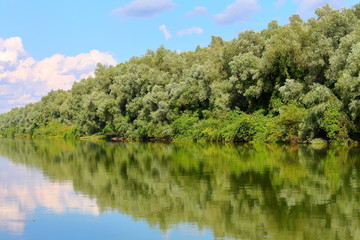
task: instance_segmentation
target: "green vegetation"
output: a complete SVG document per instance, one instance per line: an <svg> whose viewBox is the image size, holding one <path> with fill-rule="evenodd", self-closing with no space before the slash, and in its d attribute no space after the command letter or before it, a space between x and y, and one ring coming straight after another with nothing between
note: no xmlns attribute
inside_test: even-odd
<svg viewBox="0 0 360 240"><path fill-rule="evenodd" d="M140 139L179 139L205 141L257 141L280 142L309 142L313 139L319 138L334 143L347 143L360 140L360 3L351 9L333 10L328 5L316 10L317 17L304 21L297 15L290 17L289 24L280 27L275 20L268 24L268 28L259 32L247 31L240 33L236 39L227 42L218 37L213 37L208 47L197 47L195 51L178 53L161 47L155 51L149 50L143 57L135 57L124 63L108 67L99 65L95 73L95 77L76 82L70 91L57 90L51 92L39 102L15 109L0 116L0 134L4 137L60 137L75 138L80 136L101 135Z"/></svg>
<svg viewBox="0 0 360 240"><path fill-rule="evenodd" d="M279 240L291 239L302 240L325 239L334 240L339 239L354 240L359 239L360 200L360 148L319 146L271 144L241 144L185 143L142 143L132 142L122 143L75 141L14 140L0 139L0 155L4 156L16 163L25 165L31 169L36 168L54 182L62 181L67 185L71 182L76 192L96 200L97 205L101 212L118 212L128 215L133 219L147 222L151 227L158 227L165 232L178 224L187 223L202 229L208 229L214 232L214 239L264 239L264 235Z"/></svg>

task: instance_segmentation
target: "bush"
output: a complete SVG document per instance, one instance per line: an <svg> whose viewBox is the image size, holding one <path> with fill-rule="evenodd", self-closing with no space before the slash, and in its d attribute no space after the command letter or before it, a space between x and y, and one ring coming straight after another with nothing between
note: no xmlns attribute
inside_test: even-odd
<svg viewBox="0 0 360 240"><path fill-rule="evenodd" d="M41 125L37 128L34 129L32 137L35 138L63 138L66 131L69 130L70 127L64 126L59 122L55 120L51 121L50 121L45 125Z"/></svg>
<svg viewBox="0 0 360 240"><path fill-rule="evenodd" d="M267 129L268 133L266 139L271 142L279 141L284 142L297 142L299 138L300 127L304 120L306 116L306 109L297 106L293 104L287 104L289 105L282 106L279 110L279 115L271 119L271 120L267 125Z"/></svg>
<svg viewBox="0 0 360 240"><path fill-rule="evenodd" d="M222 134L224 140L227 141L241 142L245 142L254 140L255 135L259 132L259 120L256 115L250 115L243 113L238 114L236 113L232 113L228 121L226 121L221 130L221 136Z"/></svg>
<svg viewBox="0 0 360 240"><path fill-rule="evenodd" d="M177 138L202 141L214 141L237 142L244 142L256 140L257 137L260 136L262 131L264 131L265 122L266 117L261 114L256 113L252 115L234 111L221 116L209 116L208 118L200 120L196 117L185 115L178 119L172 124L174 135Z"/></svg>
<svg viewBox="0 0 360 240"><path fill-rule="evenodd" d="M159 124L155 127L153 135L155 138L162 139L171 139L173 135L173 131L170 125L163 125Z"/></svg>
<svg viewBox="0 0 360 240"><path fill-rule="evenodd" d="M82 135L80 131L77 127L69 127L65 132L63 136L63 138L68 139L77 139L81 137Z"/></svg>
<svg viewBox="0 0 360 240"><path fill-rule="evenodd" d="M347 127L349 125L346 116L341 110L339 106L334 104L335 105L330 105L326 110L324 114L322 125L322 127L325 131L331 143L346 143L349 139Z"/></svg>
<svg viewBox="0 0 360 240"><path fill-rule="evenodd" d="M222 141L222 139L220 135L221 122L219 119L215 119L211 117L212 118L205 119L195 124L192 130L192 138L193 140L214 141Z"/></svg>
<svg viewBox="0 0 360 240"><path fill-rule="evenodd" d="M183 139L192 139L193 131L193 127L199 120L198 116L195 114L183 114L182 116L177 119L173 122L172 122L171 126L173 133L173 134L176 138Z"/></svg>

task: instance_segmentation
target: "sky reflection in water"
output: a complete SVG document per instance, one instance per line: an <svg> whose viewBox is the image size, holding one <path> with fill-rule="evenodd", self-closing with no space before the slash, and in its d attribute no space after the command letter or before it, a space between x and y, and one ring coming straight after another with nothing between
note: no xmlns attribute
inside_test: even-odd
<svg viewBox="0 0 360 240"><path fill-rule="evenodd" d="M211 239L305 239L360 239L360 187L360 148L321 148L302 146L256 145L231 145L180 143L171 144L143 143L65 142L10 140L0 140L0 218L0 239Z"/></svg>
<svg viewBox="0 0 360 240"><path fill-rule="evenodd" d="M3 157L0 157L0 239L143 239L146 235L146 239L183 239L178 236L187 236L187 239L207 239L212 236L211 232L206 230L201 231L194 225L181 224L170 229L161 231L155 227L150 228L146 222L139 220L135 222L131 217L118 213L118 211L100 211L95 199L74 191L72 182L69 180L64 181L52 180L42 174L38 169L21 164L12 162Z"/></svg>

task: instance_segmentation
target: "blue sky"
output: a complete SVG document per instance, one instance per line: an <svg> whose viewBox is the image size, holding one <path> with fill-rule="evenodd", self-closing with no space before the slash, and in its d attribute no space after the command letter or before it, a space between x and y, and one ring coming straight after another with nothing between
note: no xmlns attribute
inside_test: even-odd
<svg viewBox="0 0 360 240"><path fill-rule="evenodd" d="M197 45L208 46L212 35L220 36L227 41L236 37L239 32L249 29L260 30L264 29L271 20L276 19L281 24L286 24L288 17L294 14L299 14L305 19L313 16L314 9L328 2L334 8L350 7L359 2L354 0L230 0L215 1L197 0L193 1L179 0L108 0L101 1L69 0L56 1L31 0L0 0L0 20L2 24L0 28L0 112L4 112L14 107L24 105L38 100L52 89L69 89L72 83L88 76L93 72L97 61L106 64L116 64L127 60L133 56L141 56L149 49L155 49L162 45L170 49L182 51L193 50Z"/></svg>

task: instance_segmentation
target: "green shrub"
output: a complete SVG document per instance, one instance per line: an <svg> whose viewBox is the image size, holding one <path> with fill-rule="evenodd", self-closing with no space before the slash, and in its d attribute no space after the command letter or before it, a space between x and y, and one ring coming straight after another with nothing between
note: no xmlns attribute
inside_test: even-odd
<svg viewBox="0 0 360 240"><path fill-rule="evenodd" d="M173 134L176 138L185 139L191 139L193 134L193 127L199 120L198 116L194 114L183 114L182 116L177 119L173 122L172 122L171 126L173 133Z"/></svg>
<svg viewBox="0 0 360 240"><path fill-rule="evenodd" d="M221 122L219 119L215 119L211 117L211 118L206 119L202 120L195 124L194 125L192 131L192 138L193 140L212 141L221 141L222 139L220 135Z"/></svg>
<svg viewBox="0 0 360 240"><path fill-rule="evenodd" d="M257 132L257 128L258 124L256 117L253 115L249 115L244 113L236 114L233 113L225 124L221 130L222 135L225 141L234 141L239 142L252 141Z"/></svg>
<svg viewBox="0 0 360 240"><path fill-rule="evenodd" d="M226 115L215 117L217 116L212 116L206 119L200 120L197 122L191 121L191 128L187 125L185 137L188 139L202 141L209 141L242 142L251 141L255 140L255 136L260 135L260 132L263 131L265 123L265 117L261 114L252 114L252 115L243 113L236 111L234 111ZM179 122L177 126L183 126ZM189 121L189 118L186 119Z"/></svg>
<svg viewBox="0 0 360 240"><path fill-rule="evenodd" d="M69 127L64 126L59 122L55 120L51 120L53 121L49 121L46 125L41 125L38 127L34 129L32 137L35 138L63 138L63 137L65 133L69 128Z"/></svg>
<svg viewBox="0 0 360 240"><path fill-rule="evenodd" d="M297 142L299 138L299 134L300 128L306 116L306 109L297 106L293 104L287 104L289 105L282 106L279 110L279 115L271 119L270 120L267 125L267 130L268 132L266 140L272 142L280 141L283 142Z"/></svg>
<svg viewBox="0 0 360 240"><path fill-rule="evenodd" d="M324 114L322 125L322 127L325 131L331 143L346 143L349 139L347 126L349 125L346 116L341 110L339 106L335 104L329 106L326 110Z"/></svg>
<svg viewBox="0 0 360 240"><path fill-rule="evenodd" d="M1 135L6 138L13 138L15 136L16 132L16 128L14 127L9 127L5 129L1 132Z"/></svg>
<svg viewBox="0 0 360 240"><path fill-rule="evenodd" d="M64 133L63 138L68 139L77 139L81 137L82 135L80 131L77 127L69 127Z"/></svg>
<svg viewBox="0 0 360 240"><path fill-rule="evenodd" d="M173 136L173 131L170 125L165 124L165 125L158 124L155 128L153 134L154 137L160 139L171 139Z"/></svg>

